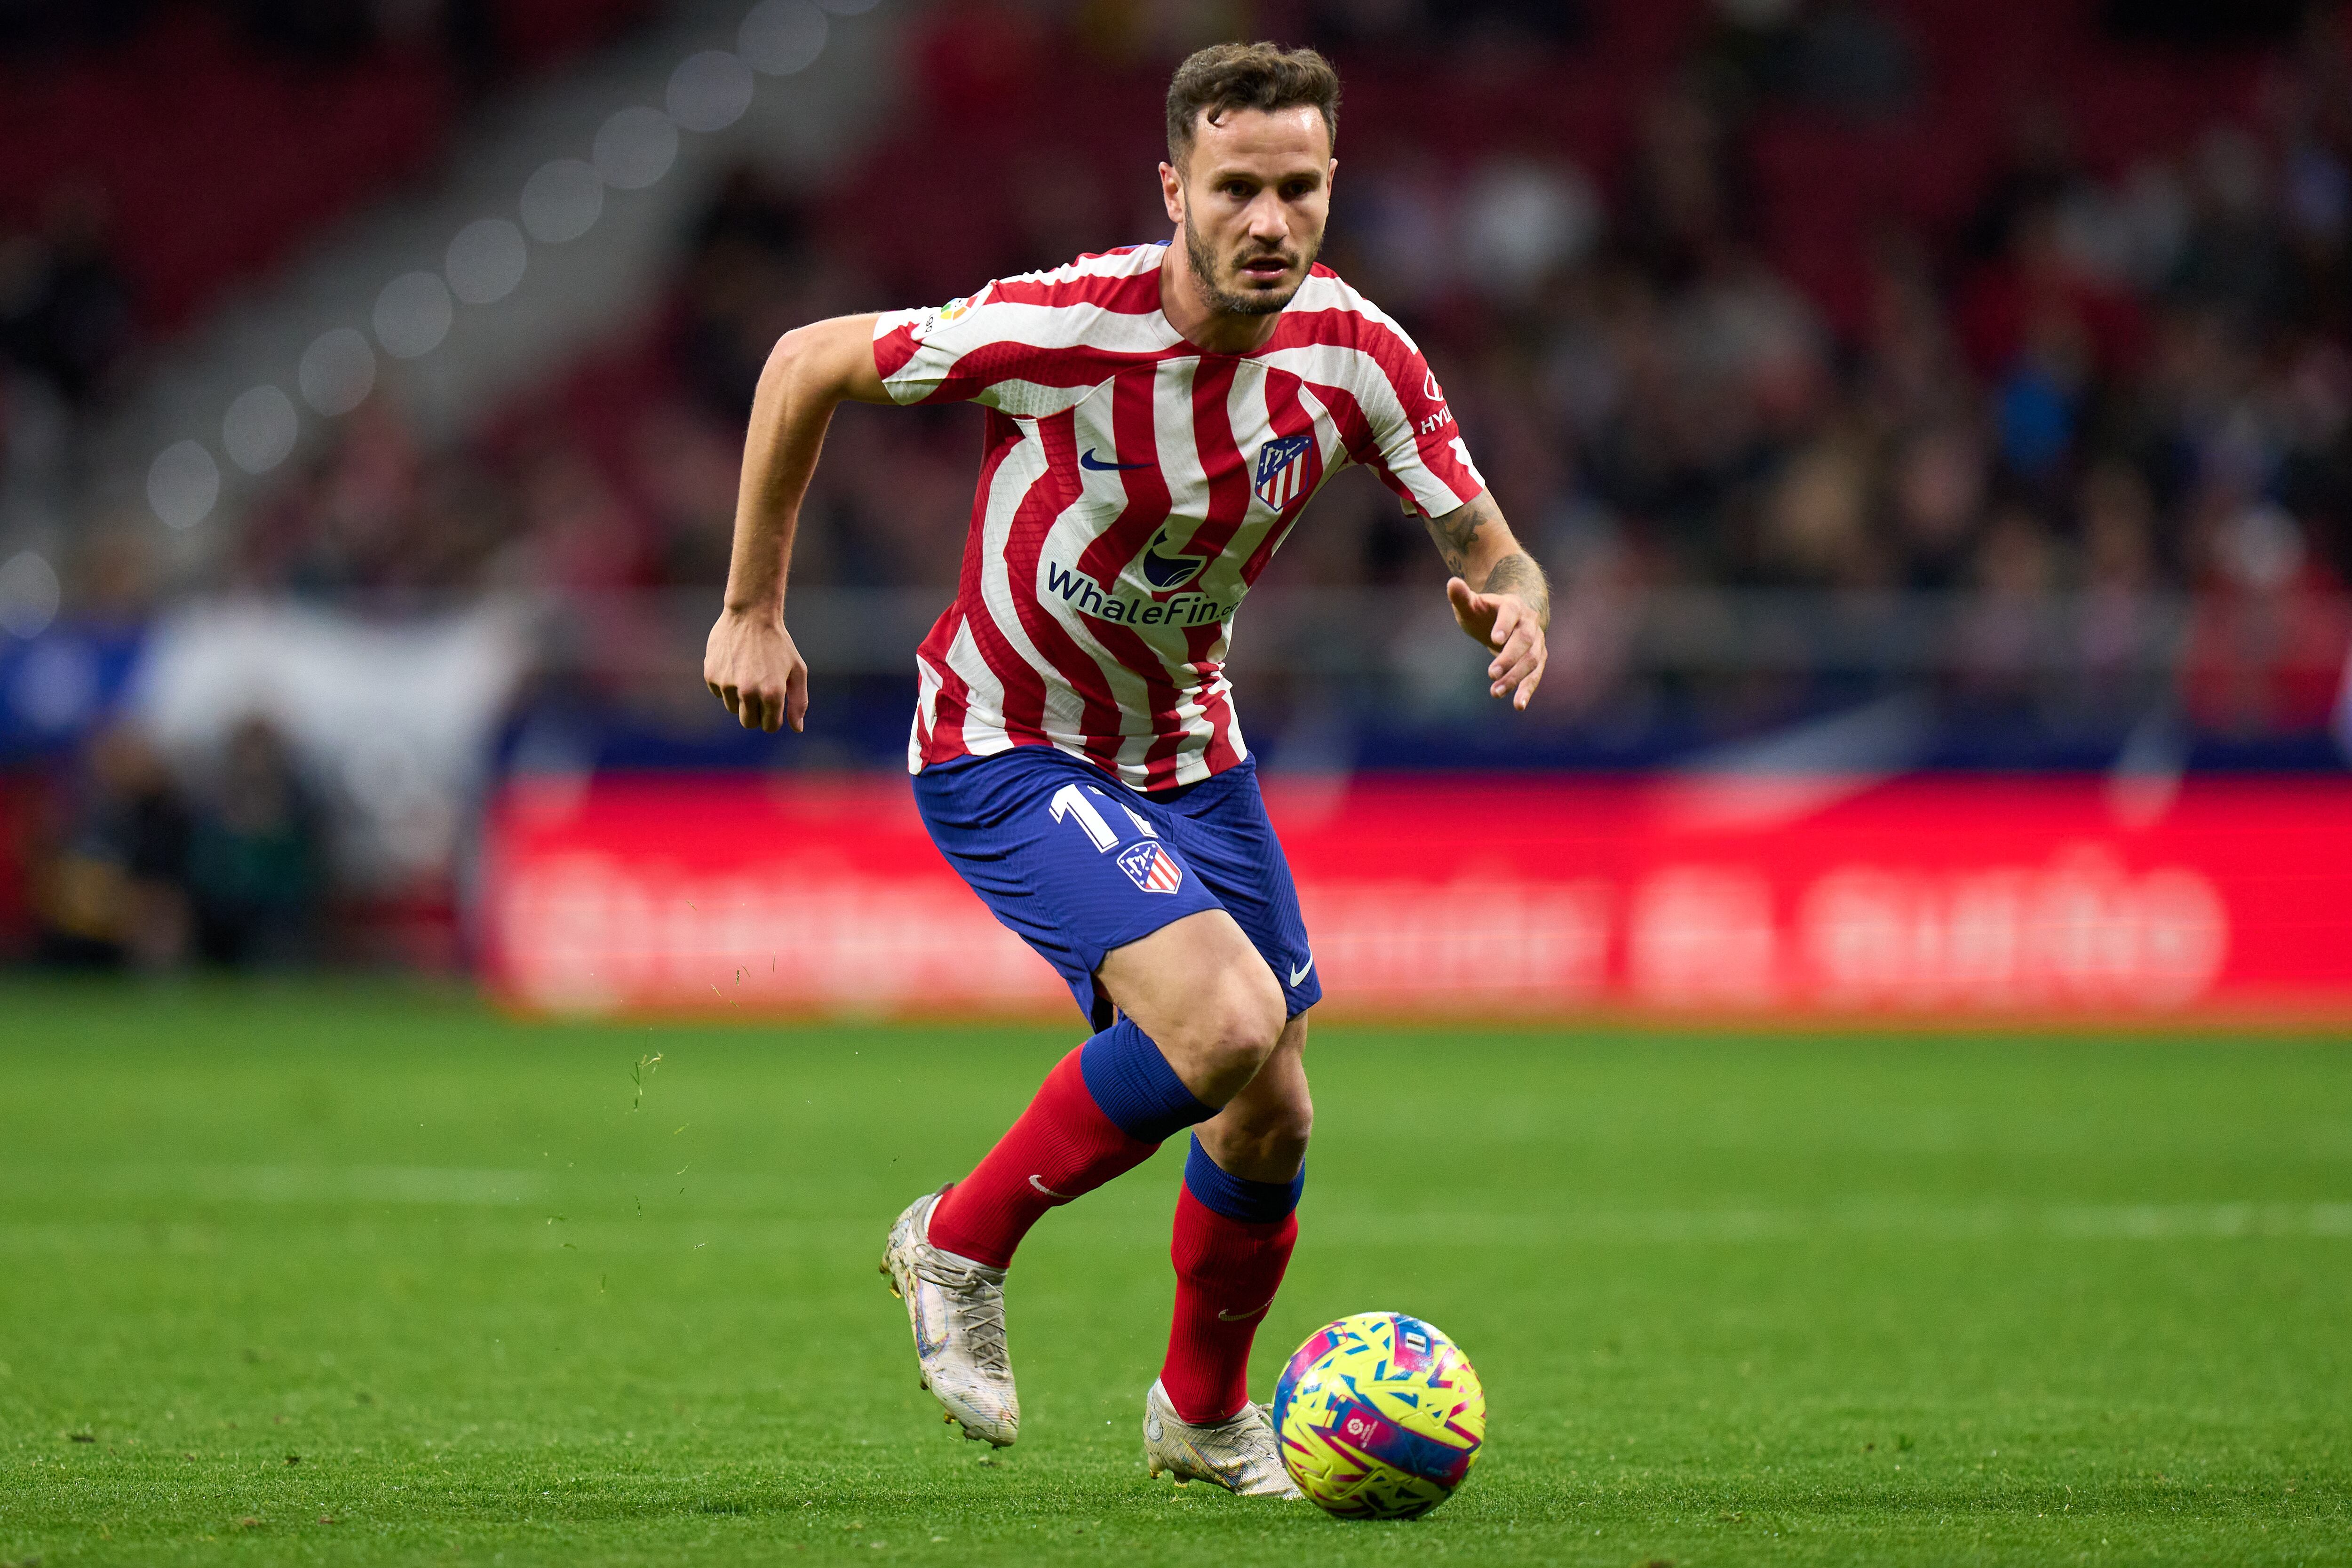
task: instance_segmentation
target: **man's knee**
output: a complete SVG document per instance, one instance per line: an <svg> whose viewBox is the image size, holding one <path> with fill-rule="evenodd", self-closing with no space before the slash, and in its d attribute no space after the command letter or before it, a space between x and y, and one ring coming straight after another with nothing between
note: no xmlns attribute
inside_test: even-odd
<svg viewBox="0 0 2352 1568"><path fill-rule="evenodd" d="M1283 1074L1284 1082L1271 1089L1263 1076L1213 1121L1196 1130L1212 1158L1227 1172L1254 1181L1279 1183L1295 1176L1305 1158L1312 1130L1313 1108L1302 1076Z"/></svg>
<svg viewBox="0 0 2352 1568"><path fill-rule="evenodd" d="M1286 1021L1285 997L1272 973L1261 963L1231 964L1206 984L1196 1014L1187 1029L1195 1056L1206 1075L1219 1085L1227 1099L1247 1084L1275 1048Z"/></svg>
<svg viewBox="0 0 2352 1568"><path fill-rule="evenodd" d="M1252 1109L1244 1128L1244 1136L1262 1157L1302 1157L1310 1141L1314 1117L1312 1100L1302 1087L1297 1092Z"/></svg>

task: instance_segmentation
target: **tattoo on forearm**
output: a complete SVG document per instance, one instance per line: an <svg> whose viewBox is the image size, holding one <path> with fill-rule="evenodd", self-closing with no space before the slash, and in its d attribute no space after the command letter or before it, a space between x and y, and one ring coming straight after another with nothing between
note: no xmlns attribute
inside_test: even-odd
<svg viewBox="0 0 2352 1568"><path fill-rule="evenodd" d="M1507 556L1495 564L1478 591L1488 594L1514 594L1520 597L1533 612L1539 625L1548 626L1549 616L1549 585L1541 569L1532 558L1522 551Z"/></svg>
<svg viewBox="0 0 2352 1568"><path fill-rule="evenodd" d="M1485 494L1443 516L1424 516L1425 524L1450 572L1466 578L1481 531L1490 523L1507 529L1497 506ZM1476 591L1487 594L1512 594L1520 597L1535 614L1539 625L1549 626L1549 584L1538 564L1523 551L1515 549L1489 567L1484 582L1472 584ZM1507 531L1499 539L1489 539L1488 550L1509 539Z"/></svg>
<svg viewBox="0 0 2352 1568"><path fill-rule="evenodd" d="M1458 575L1464 573L1470 551L1479 529L1490 521L1499 521L1499 512L1489 499L1483 496L1443 516L1424 516L1425 524L1449 570Z"/></svg>

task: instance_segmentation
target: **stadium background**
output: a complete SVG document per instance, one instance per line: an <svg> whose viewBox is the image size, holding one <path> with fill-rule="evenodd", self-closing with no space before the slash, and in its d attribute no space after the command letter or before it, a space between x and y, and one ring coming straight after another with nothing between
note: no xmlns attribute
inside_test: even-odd
<svg viewBox="0 0 2352 1568"><path fill-rule="evenodd" d="M1349 73L1344 174L1327 258L1422 336L1507 507L1560 583L1553 673L1527 721L1485 709L1415 522L1350 474L1285 549L1234 644L1249 731L1302 826L1357 804L1303 864L1338 974L1394 973L1418 898L1455 896L1534 836L1496 934L1535 933L1488 984L1496 1002L2055 1007L2344 1002L2352 975L2300 844L2343 832L2352 496L2352 67L2332 7L2005 6L1911 5L967 5L825 12L796 0L731 11L458 4L20 8L7 27L7 396L0 658L0 934L30 963L472 965L533 1002L684 1004L793 944L815 971L892 971L891 928L924 950L1003 947L919 858L845 872L864 830L792 818L801 783L897 766L911 686L908 648L953 586L974 436L961 411L841 414L801 532L792 618L817 673L813 733L778 741L730 731L693 676L724 559L740 424L765 347L793 321L954 293L1096 246L1154 236L1155 79L1170 54L1238 27L1319 41ZM737 837L693 830L746 773L768 780L763 876L702 890L740 906L737 928L643 938L687 863L726 859ZM666 841L599 844L600 781L668 774ZM1399 772L1456 770L1449 824L1516 820L1466 859L1391 795ZM936 968L878 999L953 1004L989 987ZM874 781L875 833L908 836L902 790Z"/></svg>
<svg viewBox="0 0 2352 1568"><path fill-rule="evenodd" d="M0 1563L828 1561L1742 1563L2352 1561L2352 1250L2346 658L2352 637L2352 15L2336 4L1958 0L5 0L0 40ZM872 1273L877 1239L909 1195L967 1171L1073 1037L1051 983L940 867L911 816L902 766L915 641L946 599L971 495L973 412L844 409L804 519L791 621L815 670L808 735L746 736L700 689L750 382L777 331L823 312L943 300L1000 273L1163 232L1149 180L1168 64L1201 40L1264 34L1328 47L1348 81L1330 259L1417 334L1504 504L1556 577L1553 670L1530 714L1485 700L1420 526L1355 474L1318 500L1238 620L1234 673L1332 995L1312 1052L1319 1114L1297 1255L1258 1341L1254 1391L1318 1323L1372 1306L1422 1314L1472 1353L1493 1401L1488 1450L1459 1499L1394 1531L1146 1483L1134 1436L1167 1303L1166 1219L1181 1147L1038 1227L1013 1287L1023 1441L979 1461L908 1376L905 1320Z"/></svg>
<svg viewBox="0 0 2352 1568"><path fill-rule="evenodd" d="M2344 892L2297 848L2343 830L2352 459L2352 71L2336 8L2090 4L1984 11L1948 4L899 5L352 4L21 7L8 27L6 470L0 494L0 942L24 961L165 971L197 963L474 969L528 1001L686 1005L767 956L769 1005L811 999L774 960L797 946L812 973L889 973L896 937L940 960L867 1001L951 1005L1005 991L1003 941L919 854L861 865L825 792L862 773L877 841L902 840L908 650L953 585L976 437L967 412L844 410L809 501L794 568L793 620L817 680L808 737L733 731L694 677L726 549L741 421L766 345L796 321L951 295L1094 246L1156 237L1154 83L1171 53L1239 28L1316 40L1348 75L1343 182L1326 257L1419 335L1502 500L1559 580L1553 674L1525 720L1488 710L1417 524L1356 474L1320 499L1239 624L1234 662L1249 733L1298 827L1339 998L1413 934L1418 910L1502 869L1508 910L1452 930L1520 946L1484 987L1490 1004L2026 1008L2341 1005L2352 964L2314 918ZM698 828L746 775L768 781L756 875L714 886L737 837ZM604 844L601 782L668 777L664 834ZM1394 790L1432 769L1455 774L1452 826ZM1454 826L1508 818L1491 845L1448 844ZM1422 1000L1451 1006L1476 977L1447 971Z"/></svg>

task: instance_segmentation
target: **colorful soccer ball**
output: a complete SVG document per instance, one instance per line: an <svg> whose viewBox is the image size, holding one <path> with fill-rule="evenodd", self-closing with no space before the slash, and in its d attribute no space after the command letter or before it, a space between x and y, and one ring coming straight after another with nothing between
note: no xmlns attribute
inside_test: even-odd
<svg viewBox="0 0 2352 1568"><path fill-rule="evenodd" d="M1276 1384L1272 1413L1286 1468L1307 1496L1335 1517L1410 1519L1426 1512L1453 1494L1475 1462L1486 1431L1486 1403L1479 1379L1465 1354L1439 1331L1413 1317L1372 1311L1340 1319L1313 1334L1290 1359Z"/></svg>

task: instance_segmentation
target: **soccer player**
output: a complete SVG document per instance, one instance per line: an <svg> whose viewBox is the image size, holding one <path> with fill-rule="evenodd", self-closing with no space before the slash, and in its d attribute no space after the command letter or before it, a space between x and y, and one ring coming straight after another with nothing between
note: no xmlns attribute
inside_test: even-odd
<svg viewBox="0 0 2352 1568"><path fill-rule="evenodd" d="M922 1380L968 1436L1003 1446L1016 1439L1020 1414L1003 1328L1003 1279L1024 1235L1045 1212L1113 1180L1188 1127L1192 1143L1174 1216L1175 1307L1166 1361L1144 1404L1147 1466L1246 1494L1293 1497L1265 1410L1247 1399L1246 1358L1292 1251L1312 1113L1302 1055L1320 986L1289 870L1264 809L1222 664L1235 608L1319 486L1346 463L1365 463L1426 523L1454 575L1446 591L1461 627L1488 650L1489 692L1524 710L1545 670L1549 591L1473 466L1438 383L1410 337L1317 260L1331 203L1339 81L1321 56L1263 44L1216 46L1182 62L1167 95L1168 160L1158 170L1172 237L1002 279L941 307L832 320L787 332L765 365L751 417L725 606L708 640L707 684L744 726L803 728L809 673L784 626L785 578L798 507L837 404L974 401L986 407L984 452L956 600L920 646L909 763L918 806L938 847L994 913L1058 970L1096 1032L1050 1070L1027 1109L967 1177L909 1205L889 1233L883 1268L908 1310Z"/></svg>

